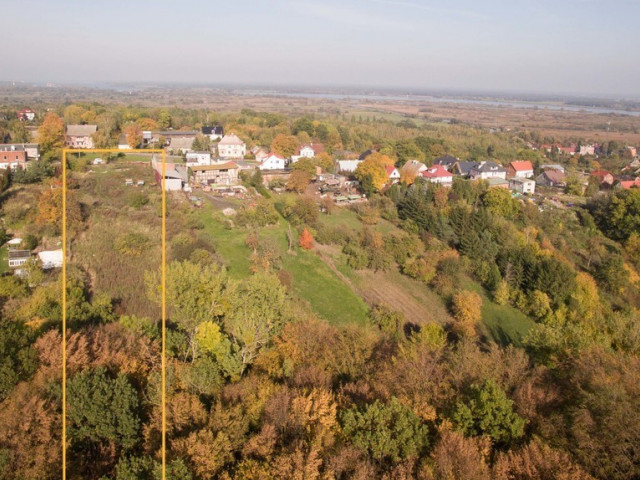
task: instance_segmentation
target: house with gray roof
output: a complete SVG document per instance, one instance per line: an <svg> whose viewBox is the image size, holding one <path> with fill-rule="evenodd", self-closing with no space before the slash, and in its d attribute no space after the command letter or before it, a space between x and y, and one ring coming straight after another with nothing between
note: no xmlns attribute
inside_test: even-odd
<svg viewBox="0 0 640 480"><path fill-rule="evenodd" d="M505 180L507 171L503 166L493 161L483 161L473 166L470 172L470 178L475 179L481 179L486 180L494 178L497 178Z"/></svg>
<svg viewBox="0 0 640 480"><path fill-rule="evenodd" d="M65 143L68 147L72 148L89 149L94 148L94 144L92 136L97 132L97 125L68 125L66 128Z"/></svg>

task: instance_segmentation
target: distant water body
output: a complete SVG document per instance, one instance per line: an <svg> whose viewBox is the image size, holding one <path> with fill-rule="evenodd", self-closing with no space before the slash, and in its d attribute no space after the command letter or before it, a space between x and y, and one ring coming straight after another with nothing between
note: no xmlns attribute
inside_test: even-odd
<svg viewBox="0 0 640 480"><path fill-rule="evenodd" d="M355 94L288 92L239 90L232 93L243 95L321 99L334 100L398 101L465 104L472 104L488 106L561 111L596 113L603 114L615 114L633 116L640 116L640 111L622 110L603 107L594 107L571 105L508 101L509 100L488 100L461 98L428 96L412 95L387 95L365 94Z"/></svg>

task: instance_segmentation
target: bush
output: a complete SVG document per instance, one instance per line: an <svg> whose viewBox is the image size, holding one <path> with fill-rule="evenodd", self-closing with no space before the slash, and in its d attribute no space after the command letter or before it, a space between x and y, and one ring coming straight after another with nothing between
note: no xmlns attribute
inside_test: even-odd
<svg viewBox="0 0 640 480"><path fill-rule="evenodd" d="M141 192L135 192L129 196L128 202L131 207L136 208L141 208L149 203L149 196Z"/></svg>
<svg viewBox="0 0 640 480"><path fill-rule="evenodd" d="M147 247L149 243L149 239L145 235L137 233L129 233L117 237L114 243L114 248L119 252L125 255L134 256L139 256Z"/></svg>

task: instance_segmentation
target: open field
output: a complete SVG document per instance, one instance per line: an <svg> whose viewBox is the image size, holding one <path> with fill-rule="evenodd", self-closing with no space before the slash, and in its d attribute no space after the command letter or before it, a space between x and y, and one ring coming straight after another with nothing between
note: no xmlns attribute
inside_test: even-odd
<svg viewBox="0 0 640 480"><path fill-rule="evenodd" d="M313 252L297 251L292 254L287 253L287 226L284 219L280 219L279 224L259 229L259 237L277 246L282 260L282 269L291 273L293 279L292 293L309 304L311 310L319 316L335 324L357 323L363 325L366 321L367 307L363 300L357 295ZM216 251L228 266L229 275L235 278L245 278L249 273L251 251L245 244L248 230L243 228L225 229L221 214L211 206L207 206L197 211L197 216L205 225L202 235L207 235L214 244Z"/></svg>
<svg viewBox="0 0 640 480"><path fill-rule="evenodd" d="M70 240L70 264L81 265L89 276L92 290L106 293L116 300L116 312L156 318L160 315L158 307L147 298L144 276L146 272L159 271L161 264L161 193L159 189L150 185L153 181L153 174L148 166L122 163L108 166L93 166L91 171L84 173L73 172L72 178L79 184L74 192L80 201L87 206L88 214L80 230L72 234ZM145 181L145 187L125 187L125 178Z"/></svg>

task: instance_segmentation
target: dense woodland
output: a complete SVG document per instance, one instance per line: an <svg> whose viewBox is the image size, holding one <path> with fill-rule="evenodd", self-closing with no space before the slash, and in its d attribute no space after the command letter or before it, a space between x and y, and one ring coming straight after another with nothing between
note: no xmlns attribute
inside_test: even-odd
<svg viewBox="0 0 640 480"><path fill-rule="evenodd" d="M293 191L279 195L264 189L258 175L244 179L253 199L236 204L237 216L226 219L214 205L198 209L176 196L169 197L167 292L168 316L167 479L557 479L631 479L640 477L640 190L593 193L569 209L514 199L506 189L488 189L485 183L456 180L450 190L410 179L381 192L373 171L360 173L370 201L345 210ZM0 276L0 477L8 479L59 479L61 468L61 289L66 287L68 302L67 479L160 479L161 410L159 302L160 190L123 191L122 180L134 167L119 164L116 158L98 176L81 157L70 159L68 210L71 259L66 286L57 272L43 273L34 263L24 277ZM546 161L525 143L590 139L541 139L534 131L493 133L466 125L341 115L299 118L251 111L223 113L192 110L86 105L57 106L36 122L44 159L25 172L3 176L2 211L3 237L17 232L33 245L59 241L61 199L59 153L64 123L98 123L97 147L112 146L122 129L189 128L220 123L252 145L267 145L284 153L295 144L321 140L329 151L379 149L379 161L401 165L411 157L428 163L444 153L471 159ZM370 303L355 295L358 279L381 272L426 295L445 313L433 320L407 319L393 299ZM625 163L619 145L610 141L599 158L554 158L575 171L600 165L619 170ZM28 124L7 120L0 125L0 133L15 142L28 140ZM333 303L317 296L338 282Z"/></svg>

